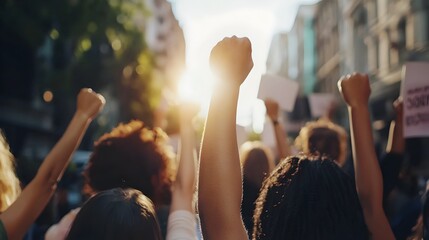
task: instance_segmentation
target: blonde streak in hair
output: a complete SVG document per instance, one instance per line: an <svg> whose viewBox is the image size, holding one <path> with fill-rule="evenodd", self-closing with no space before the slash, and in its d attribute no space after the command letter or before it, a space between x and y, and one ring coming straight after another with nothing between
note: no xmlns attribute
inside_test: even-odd
<svg viewBox="0 0 429 240"><path fill-rule="evenodd" d="M0 212L5 211L16 199L20 193L21 190L19 181L15 174L14 163L14 158L12 154L9 149L9 146L6 141L2 133L0 131Z"/></svg>

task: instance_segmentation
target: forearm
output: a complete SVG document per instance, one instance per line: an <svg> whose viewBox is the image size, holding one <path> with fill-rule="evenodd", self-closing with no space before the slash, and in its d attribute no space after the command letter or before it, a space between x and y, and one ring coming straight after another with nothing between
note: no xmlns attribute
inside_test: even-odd
<svg viewBox="0 0 429 240"><path fill-rule="evenodd" d="M404 153L405 149L405 141L403 135L403 124L402 119L398 118L394 121L392 121L390 128L388 142L386 149L386 152L391 153L389 152L396 153L400 153L400 154Z"/></svg>
<svg viewBox="0 0 429 240"><path fill-rule="evenodd" d="M199 180L199 205L200 215L203 223L203 230L205 237L211 238L216 236L227 237L218 231L226 233L230 232L229 238L234 240L234 233L242 233L246 236L241 220L240 209L242 193L242 182L236 135L236 110L239 90L239 86L217 86L217 90L213 93L205 128L201 150Z"/></svg>
<svg viewBox="0 0 429 240"><path fill-rule="evenodd" d="M9 239L21 239L27 230L42 211L49 201L55 190L56 184L58 180L61 176L72 154L79 144L84 133L87 128L90 121L86 117L76 113L70 123L66 131L63 136L47 156L39 169L34 179L23 191L17 200L0 216L8 232Z"/></svg>
<svg viewBox="0 0 429 240"><path fill-rule="evenodd" d="M40 167L34 180L38 182L43 186L47 186L47 191L53 188L61 177L72 155L76 149L79 145L84 134L86 130L89 125L90 121L88 117L78 112L76 112L73 117L66 130L61 138L47 156L44 161Z"/></svg>
<svg viewBox="0 0 429 240"><path fill-rule="evenodd" d="M187 210L194 213L193 203L192 205L194 191L196 184L196 160L195 139L195 135L194 131L190 125L190 122L182 122L180 132L180 144L178 157L179 163L178 169L175 182L173 186L173 198L172 202L171 211L180 210Z"/></svg>
<svg viewBox="0 0 429 240"><path fill-rule="evenodd" d="M383 190L381 173L375 152L370 123L369 111L367 106L349 108L350 121L351 125L352 146L353 152L353 159L355 170L356 188L362 207L364 213L364 217L372 238L373 239L394 239L393 233L390 228L382 207L382 198Z"/></svg>
<svg viewBox="0 0 429 240"><path fill-rule="evenodd" d="M292 155L291 152L291 150L288 142L286 133L285 132L282 124L278 122L277 124L273 123L274 133L275 131L276 142L279 153L279 157L282 159Z"/></svg>
<svg viewBox="0 0 429 240"><path fill-rule="evenodd" d="M349 107L349 112L351 129L353 160L355 170L356 188L363 208L368 209L372 209L375 207L381 207L382 201L382 179L380 170L375 153L374 145L370 123L369 111L367 106L363 106L359 107Z"/></svg>

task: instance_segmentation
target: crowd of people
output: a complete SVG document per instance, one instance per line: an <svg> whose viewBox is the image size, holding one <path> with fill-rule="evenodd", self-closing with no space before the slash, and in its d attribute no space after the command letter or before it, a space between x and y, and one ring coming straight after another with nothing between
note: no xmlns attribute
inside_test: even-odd
<svg viewBox="0 0 429 240"><path fill-rule="evenodd" d="M265 99L267 114L273 126L277 145L276 154L259 142L247 142L238 148L236 132L236 113L240 87L253 67L251 42L247 39L234 37L222 39L213 49L209 61L217 80L214 87L198 157L196 146L198 142L192 122L199 109L191 103L182 103L180 111L180 145L177 154L167 145L167 135L159 128L152 129L137 120L118 126L98 139L83 173L85 184L82 191L88 199L80 208L70 211L65 217L46 232L45 239L152 239L185 240L203 239L367 239L425 239L429 225L429 206L424 202L416 217L407 218L409 229L403 234L404 226L391 222L385 211L388 197L397 185L401 170L405 148L402 126L402 103L400 99L395 103L396 118L392 125L386 153L379 161L375 152L368 103L371 90L367 75L356 73L342 77L338 83L339 92L347 105L349 115L352 164L346 164L348 133L328 117L306 124L293 144L286 138L283 124L279 120L280 110L276 101ZM82 89L77 98L77 109L64 134L44 160L35 177L21 192L19 181L15 174L13 157L3 135L0 144L0 240L21 239L48 203L73 153L78 146L89 124L102 109L105 103L104 98L90 89Z"/></svg>

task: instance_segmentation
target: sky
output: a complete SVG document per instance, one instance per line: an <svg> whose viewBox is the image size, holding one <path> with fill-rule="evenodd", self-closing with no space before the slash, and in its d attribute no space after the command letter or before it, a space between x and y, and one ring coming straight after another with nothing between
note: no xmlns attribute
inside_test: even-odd
<svg viewBox="0 0 429 240"><path fill-rule="evenodd" d="M299 4L313 4L318 0L169 0L172 5L173 11L184 32L186 44L186 55L187 69L185 75L181 81L180 91L189 98L201 103L202 115L207 113L213 81L208 63L209 54L211 49L215 44L226 36L235 35L239 37L247 36L252 43L254 67L246 80L241 87L237 118L238 124L254 130L260 133L265 117L265 110L261 101L256 99L261 75L266 71L266 61L272 37L275 33L286 32L292 27Z"/></svg>

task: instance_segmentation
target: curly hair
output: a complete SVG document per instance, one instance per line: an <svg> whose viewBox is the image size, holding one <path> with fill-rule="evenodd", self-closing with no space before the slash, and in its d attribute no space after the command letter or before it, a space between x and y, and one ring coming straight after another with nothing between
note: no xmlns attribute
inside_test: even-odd
<svg viewBox="0 0 429 240"><path fill-rule="evenodd" d="M20 183L15 173L15 163L13 154L10 152L10 148L8 144L2 131L0 129L0 212L4 211L14 202L21 192Z"/></svg>
<svg viewBox="0 0 429 240"><path fill-rule="evenodd" d="M143 122L135 120L127 124L121 124L108 133L102 136L96 141L93 152L90 157L88 165L84 172L85 180L93 190L98 191L106 190L118 187L125 188L133 188L139 190L153 201L156 206L164 204L170 204L171 198L171 186L174 176L174 155L172 149L166 144L167 136L160 128L152 129L146 128Z"/></svg>
<svg viewBox="0 0 429 240"><path fill-rule="evenodd" d="M295 141L295 146L301 151L308 154L318 154L326 156L335 160L340 166L344 165L346 159L347 149L347 140L348 136L345 130L340 126L328 120L324 119L321 119L317 121L309 122L301 129L299 134Z"/></svg>
<svg viewBox="0 0 429 240"><path fill-rule="evenodd" d="M318 239L322 240L335 239L368 239L368 231L365 224L363 214L352 179L341 170L338 165L331 160L320 156L311 156L301 155L294 157L290 157L283 161L279 165L264 182L259 196L256 202L252 239Z"/></svg>

